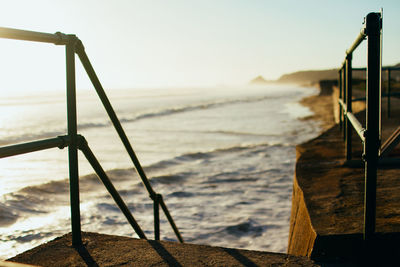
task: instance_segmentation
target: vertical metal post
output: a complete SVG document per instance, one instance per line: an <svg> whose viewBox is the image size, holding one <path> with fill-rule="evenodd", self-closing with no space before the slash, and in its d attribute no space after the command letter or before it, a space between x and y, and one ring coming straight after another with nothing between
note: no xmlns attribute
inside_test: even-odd
<svg viewBox="0 0 400 267"><path fill-rule="evenodd" d="M67 105L68 135L70 139L70 144L68 148L69 164L70 194L71 214L72 242L73 246L78 246L82 244L81 233L80 216L79 183L78 161L77 142L77 123L76 100L75 62L75 47L77 39L75 35L69 35L69 41L66 45L66 65L67 87Z"/></svg>
<svg viewBox="0 0 400 267"><path fill-rule="evenodd" d="M342 99L342 72L343 68L342 67L339 71L338 83L339 93L339 99ZM341 131L343 126L342 119L343 110L341 105L339 103L339 123L340 131Z"/></svg>
<svg viewBox="0 0 400 267"><path fill-rule="evenodd" d="M380 36L381 30L380 17L379 13L369 13L366 18L367 40L367 96L365 150L365 186L364 209L364 231L363 236L365 241L370 241L373 239L375 231L376 213L376 188L378 157L378 152L380 145L380 107L381 85L381 69Z"/></svg>
<svg viewBox="0 0 400 267"><path fill-rule="evenodd" d="M391 70L389 67L387 70L387 101L387 117L390 118L391 114L391 105L390 101L391 93Z"/></svg>
<svg viewBox="0 0 400 267"><path fill-rule="evenodd" d="M345 73L346 79L346 93L345 98L346 96L346 112L352 112L352 53L351 53L347 55L346 60L346 75ZM351 160L352 156L352 126L350 121L346 116L345 124L346 122L346 129L345 127L346 135L345 143L346 153L346 160Z"/></svg>
<svg viewBox="0 0 400 267"><path fill-rule="evenodd" d="M347 95L346 91L347 77L346 72L347 74L347 68L345 63L343 66L343 81L342 86L343 90L342 95L343 101L346 105L347 107L347 102L346 95ZM344 142L346 139L346 129L347 123L346 125L347 118L345 112L343 112L343 136Z"/></svg>
<svg viewBox="0 0 400 267"><path fill-rule="evenodd" d="M160 221L159 212L160 198L161 198L159 194L156 194L154 200L153 204L154 206L154 236L155 240L160 240Z"/></svg>

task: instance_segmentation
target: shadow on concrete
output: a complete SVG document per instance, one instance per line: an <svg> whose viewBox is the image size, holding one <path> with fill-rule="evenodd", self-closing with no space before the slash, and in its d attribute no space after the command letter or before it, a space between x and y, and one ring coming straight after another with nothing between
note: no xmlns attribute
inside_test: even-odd
<svg viewBox="0 0 400 267"><path fill-rule="evenodd" d="M239 262L245 266L252 267L257 267L258 265L256 264L248 258L240 253L238 250L234 249L223 248L224 251L234 258Z"/></svg>
<svg viewBox="0 0 400 267"><path fill-rule="evenodd" d="M162 244L157 241L151 240L149 240L147 241L160 256L169 266L183 267L182 266L167 250L166 250Z"/></svg>
<svg viewBox="0 0 400 267"><path fill-rule="evenodd" d="M84 261L85 262L87 266L93 267L97 267L99 266L90 254L89 252L84 245L75 248L78 253Z"/></svg>

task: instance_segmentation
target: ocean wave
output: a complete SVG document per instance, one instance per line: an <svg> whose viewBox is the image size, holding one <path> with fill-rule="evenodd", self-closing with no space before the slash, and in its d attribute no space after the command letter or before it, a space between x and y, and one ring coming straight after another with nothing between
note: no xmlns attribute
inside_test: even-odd
<svg viewBox="0 0 400 267"><path fill-rule="evenodd" d="M191 172L182 172L184 173L165 175L155 176L151 177L151 180L152 184L167 184L165 185L171 184L180 183L184 181L185 179L194 174Z"/></svg>
<svg viewBox="0 0 400 267"><path fill-rule="evenodd" d="M16 221L18 218L19 217L17 213L16 213L11 209L9 207L2 203L0 203L0 226L2 226L2 227L11 225L16 222Z"/></svg>
<svg viewBox="0 0 400 267"><path fill-rule="evenodd" d="M225 100L214 102L197 104L178 107L168 108L160 110L137 115L133 117L122 117L120 122L131 122L149 118L165 116L198 110L202 110L214 108L233 104L244 103L250 103L262 101L266 100L271 98L271 96L264 96L262 97L258 97L243 99L237 99Z"/></svg>
<svg viewBox="0 0 400 267"><path fill-rule="evenodd" d="M206 243L210 240L217 240L221 238L225 239L238 238L243 238L248 237L252 238L260 236L269 228L265 225L260 225L252 219L247 218L247 219L241 221L235 224L224 226L209 227L207 232L203 233L197 235L195 241L202 243Z"/></svg>
<svg viewBox="0 0 400 267"><path fill-rule="evenodd" d="M257 97L241 99L230 99L213 102L196 104L162 109L158 110L153 110L140 114L135 114L127 116L119 116L121 123L129 123L151 118L160 117L193 111L200 110L210 109L228 105L243 103L250 103L263 101L272 98L272 96L264 96L260 97ZM54 137L61 135L65 135L67 131L66 127L58 130L43 131L36 133L29 132L15 136L8 136L6 139L0 140L0 145L5 145L28 141ZM108 127L112 125L108 118L101 121L93 122L94 121L86 122L78 121L78 130ZM237 135L255 135L257 134L234 132L220 131L214 133L219 133Z"/></svg>
<svg viewBox="0 0 400 267"><path fill-rule="evenodd" d="M259 225L254 221L250 219L247 219L246 221L238 223L238 224L228 226L223 229L223 233L224 232L228 234L242 237L244 235L260 236L265 230L267 228L264 226Z"/></svg>
<svg viewBox="0 0 400 267"><path fill-rule="evenodd" d="M6 226L12 224L25 215L44 214L52 211L58 207L61 206L69 205L69 179L62 179L64 180L51 181L46 183L35 185L25 187L17 191L3 195L0 204L0 226ZM95 173L79 177L79 191L82 193L95 192L98 196L98 192L106 197L108 193ZM114 183L121 182L131 179L133 185L137 185L141 183L132 176L137 176L133 169L129 168L130 169L117 169L108 171L107 173L109 177ZM127 191L132 192L136 192L135 188L128 190L121 190L119 194L123 195Z"/></svg>
<svg viewBox="0 0 400 267"><path fill-rule="evenodd" d="M28 186L14 192L4 195L0 204L0 226L4 226L12 224L21 216L33 214L47 213L62 205L69 205L69 179L64 179L36 185ZM181 170L173 168L179 165L203 162L219 157L224 157L236 153L240 153L240 157L247 157L257 153L265 152L267 148L283 146L281 144L271 145L266 143L255 145L242 145L223 148L202 152L186 153L167 160L160 161L144 167L152 185L171 185L184 183L186 179L198 176L200 171L185 168ZM107 170L107 173L114 184L119 183L123 183L124 187L120 192L124 197L145 192L137 173L133 168ZM255 170L245 170L248 176L237 179L240 174L236 171L231 173L221 170L217 173L208 174L214 184L244 182L252 182L257 181L260 173ZM79 180L80 188L80 193L90 192L94 193L101 192L101 197L109 195L95 173L90 175L81 176ZM175 191L171 190L167 197L185 198L190 197L189 193L183 192L180 188ZM108 210L108 207L101 207Z"/></svg>
<svg viewBox="0 0 400 267"><path fill-rule="evenodd" d="M187 153L179 155L171 159L165 160L160 161L144 167L145 171L155 171L163 169L192 161L196 161L201 160L205 161L217 156L224 154L228 155L232 153L241 153L239 152L249 153L249 155L258 154L265 151L266 148L278 148L282 147L293 146L290 144L286 144L278 143L276 144L263 143L259 144L240 145L224 148L220 148L208 151L203 152L199 152Z"/></svg>
<svg viewBox="0 0 400 267"><path fill-rule="evenodd" d="M168 198L174 197L179 198L186 198L193 197L194 195L194 193L182 191L177 191L167 195Z"/></svg>
<svg viewBox="0 0 400 267"><path fill-rule="evenodd" d="M259 145L250 145L246 146L236 146L225 148L216 149L204 152L199 152L187 153L179 155L171 159L159 161L143 168L147 171L157 171L166 168L178 165L184 163L192 161L203 160L207 160L212 158L218 154L225 153L229 153L236 152L248 149ZM261 146L268 146L268 144L261 144Z"/></svg>
<svg viewBox="0 0 400 267"><path fill-rule="evenodd" d="M247 132L229 131L217 130L219 131L214 131L210 130L212 131L205 131L202 133L220 134L228 135L239 136L252 136L265 137L269 137L272 135L267 134L263 134Z"/></svg>

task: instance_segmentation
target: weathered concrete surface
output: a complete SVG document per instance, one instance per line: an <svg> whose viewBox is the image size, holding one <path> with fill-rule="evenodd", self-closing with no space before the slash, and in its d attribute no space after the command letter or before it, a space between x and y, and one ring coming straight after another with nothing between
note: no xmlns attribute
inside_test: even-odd
<svg viewBox="0 0 400 267"><path fill-rule="evenodd" d="M0 267L34 267L34 265L31 265L16 263L4 261L0 261Z"/></svg>
<svg viewBox="0 0 400 267"><path fill-rule="evenodd" d="M11 261L33 264L41 266L140 266L258 266L319 266L312 262L309 258L288 255L280 253L273 253L206 246L163 241L150 241L118 236L106 235L94 233L83 233L84 247L78 250L74 249L71 245L71 234L65 235L50 242L23 253L11 259Z"/></svg>
<svg viewBox="0 0 400 267"><path fill-rule="evenodd" d="M364 169L362 165L357 168L346 166L344 159L344 142L337 125L326 131L318 137L297 147L297 160L294 183L288 253L296 255L304 255L316 259L331 260L344 259L356 261L364 257L365 252L362 241L363 219L364 184ZM400 224L400 166L378 169L377 200L377 210L376 229L378 233L373 250L375 258L386 259L386 263L390 263L400 252L398 244L399 240ZM383 140L400 124L398 111L392 111L396 115L390 120L384 118L384 125ZM353 145L354 143L353 158L360 160L362 148L358 135L354 134ZM314 102L314 105L318 105L332 111L332 102ZM400 157L400 150L393 152L391 156ZM358 113L359 119L365 117L365 113Z"/></svg>

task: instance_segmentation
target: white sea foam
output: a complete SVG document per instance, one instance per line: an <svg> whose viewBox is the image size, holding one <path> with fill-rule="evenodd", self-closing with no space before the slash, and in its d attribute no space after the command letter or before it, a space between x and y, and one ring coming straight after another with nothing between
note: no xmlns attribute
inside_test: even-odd
<svg viewBox="0 0 400 267"><path fill-rule="evenodd" d="M110 98L136 151L155 190L161 193L186 242L241 248L282 252L286 251L290 212L292 183L295 159L295 145L316 135L318 130L314 123L297 119L310 114L307 110L295 104L301 97L314 93L315 89L290 87L181 90L112 91ZM0 160L2 191L0 206L0 232L2 258L9 257L38 244L70 231L66 151L51 150ZM148 237L153 238L153 210L151 201L99 103L97 99L86 96L78 108L80 127L80 133L84 135L123 198ZM81 213L83 230L122 235L135 236L131 228L87 163L82 159L80 165ZM48 109L61 108L64 100L51 96L51 102L39 97L19 102L15 98L11 104L0 103L0 107L6 111L20 108L32 111L25 116L20 114L17 121L29 120L26 124L11 123L5 126L1 139L3 143L12 143L40 137L46 138L65 133L65 119L62 111ZM162 215L161 238L167 240L175 240L175 235Z"/></svg>

